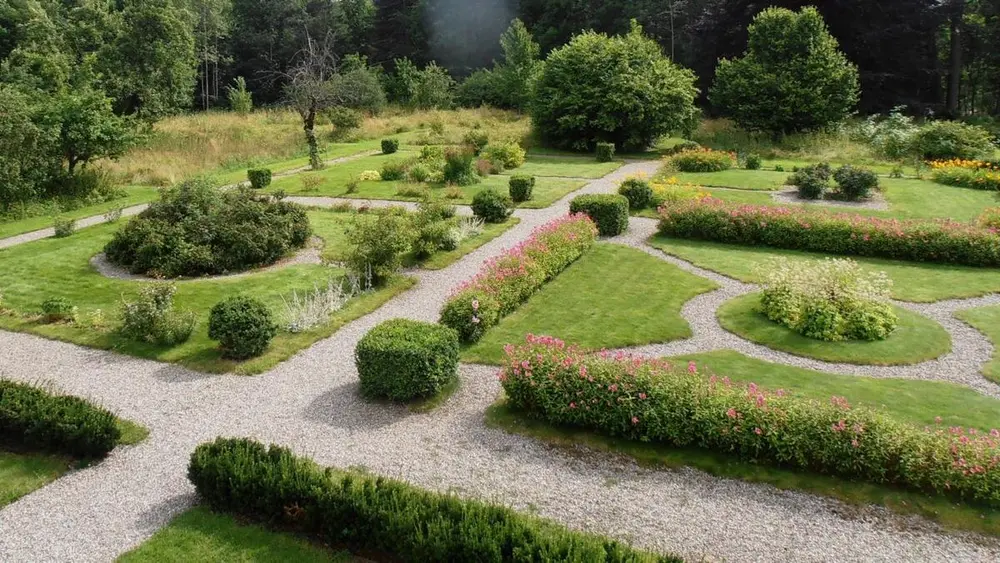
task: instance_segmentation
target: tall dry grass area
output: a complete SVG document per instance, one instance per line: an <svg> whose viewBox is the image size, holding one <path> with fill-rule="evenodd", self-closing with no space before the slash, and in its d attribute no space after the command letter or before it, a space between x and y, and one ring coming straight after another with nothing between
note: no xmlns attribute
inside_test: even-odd
<svg viewBox="0 0 1000 563"><path fill-rule="evenodd" d="M247 116L218 111L194 113L168 118L156 123L147 142L115 161L102 163L122 183L160 186L169 185L189 177L304 156L307 151L300 118L294 111L286 109L258 110ZM325 143L337 142L346 143L398 136L410 144L459 144L468 130L477 127L487 130L493 138L529 141L530 119L514 112L484 108L451 110L409 111L398 108L391 108L377 116L366 117L359 128L345 134L335 135L332 127L326 119L318 120L319 137Z"/></svg>
<svg viewBox="0 0 1000 563"><path fill-rule="evenodd" d="M858 164L874 164L882 162L867 144L852 140L848 132L849 124L844 125L837 131L791 134L776 140L765 133L755 134L741 130L727 119L704 119L691 138L700 144L717 149L759 154L766 159L794 159L837 162L850 162Z"/></svg>

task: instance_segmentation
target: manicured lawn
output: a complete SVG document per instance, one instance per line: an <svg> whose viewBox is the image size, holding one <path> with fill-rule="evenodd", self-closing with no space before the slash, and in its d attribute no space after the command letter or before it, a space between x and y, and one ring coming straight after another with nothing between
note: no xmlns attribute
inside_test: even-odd
<svg viewBox="0 0 1000 563"><path fill-rule="evenodd" d="M898 327L887 339L879 341L853 341L827 342L806 337L769 319L760 312L760 293L753 293L725 302L716 313L723 328L756 343L795 355L833 362L867 365L911 365L939 357L951 351L950 335L939 324L930 319L899 307L894 307L899 319Z"/></svg>
<svg viewBox="0 0 1000 563"><path fill-rule="evenodd" d="M195 507L178 516L139 547L121 556L117 561L125 563L146 562L173 562L178 563L199 562L292 563L347 562L353 560L348 553L332 551L292 535L270 531L258 525L238 523L232 516L213 513L206 507Z"/></svg>
<svg viewBox="0 0 1000 563"><path fill-rule="evenodd" d="M592 158L537 155L532 153L521 167L503 172L504 175L533 175L539 177L562 177L595 179L600 178L620 168L624 164L618 161L608 162L599 162Z"/></svg>
<svg viewBox="0 0 1000 563"><path fill-rule="evenodd" d="M1000 306L993 306L959 311L955 314L958 318L968 323L985 334L990 340L994 347L993 359L983 367L982 373L987 379L1000 384Z"/></svg>
<svg viewBox="0 0 1000 563"><path fill-rule="evenodd" d="M512 432L531 436L555 445L576 449L581 445L597 450L629 455L643 464L658 467L694 467L718 476L770 484L782 489L800 490L839 499L860 506L872 504L881 505L903 514L917 514L938 522L948 528L1000 535L1000 511L966 505L947 499L866 483L853 482L838 478L745 462L731 456L700 449L683 449L613 438L573 428L556 427L513 411L501 399L486 411L487 424ZM942 416L942 426L972 426L982 429L1000 427L1000 402L959 385L943 382L890 379L878 379L824 373L755 360L732 351L718 351L675 358L679 362L695 361L704 375L713 374L740 382L755 382L770 390L783 389L791 393L824 401L835 395L846 397L852 405L863 403L885 409L887 413L913 424L934 426L934 416Z"/></svg>
<svg viewBox="0 0 1000 563"><path fill-rule="evenodd" d="M691 336L690 328L679 314L683 304L697 295L715 289L714 282L693 275L636 249L613 244L599 243L492 330L479 342L463 352L463 361L480 363L499 363L503 355L502 349L507 343L520 344L528 333L552 335L587 349L614 348L680 339Z"/></svg>
<svg viewBox="0 0 1000 563"><path fill-rule="evenodd" d="M359 154L375 150L380 150L380 140L368 140L355 143L331 143L321 154L322 160L327 161ZM298 158L259 164L254 167L259 168L269 168L273 174L277 174L309 166L309 156L298 157ZM247 180L247 167L240 167L232 170L216 173L211 176L214 180L222 185L233 184Z"/></svg>
<svg viewBox="0 0 1000 563"><path fill-rule="evenodd" d="M718 172L696 173L671 172L664 174L669 177L675 177L683 184L687 183L709 187L726 187L750 190L763 190L767 191L780 189L785 183L790 173L761 170L751 171L753 170L732 169Z"/></svg>
<svg viewBox="0 0 1000 563"><path fill-rule="evenodd" d="M158 188L142 186L126 187L127 196L110 201L58 213L60 217L71 219L80 219L97 215L101 215L113 209L127 207L150 202L158 198L159 192ZM54 217L49 215L41 215L20 220L5 222L0 222L0 238L5 238L50 227L52 227Z"/></svg>
<svg viewBox="0 0 1000 563"><path fill-rule="evenodd" d="M900 300L914 302L931 302L945 299L973 297L1000 291L1000 269L966 267L950 265L887 260L871 258L850 257L866 268L876 271L885 271L893 281L893 297ZM742 281L756 283L762 280L755 270L770 259L784 257L793 260L815 260L830 257L823 254L670 238L655 235L648 241L651 245L703 268L717 272Z"/></svg>
<svg viewBox="0 0 1000 563"><path fill-rule="evenodd" d="M47 337L167 362L176 362L196 370L214 373L234 371L247 374L263 372L320 339L327 337L344 324L373 310L414 283L411 278L399 278L384 288L355 298L321 327L299 334L279 332L263 356L241 363L221 359L215 343L207 337L208 312L215 303L232 294L249 294L262 299L279 317L284 311L283 300L295 291L300 295L331 279L338 280L346 273L342 269L319 265L294 265L276 270L223 279L180 281L174 303L177 309L196 311L199 321L194 333L186 343L170 348L126 340L113 331L86 326L91 313L99 308L110 321L116 317L122 295L131 297L137 293L140 283L106 278L95 271L89 263L91 257L102 251L117 225L102 225L79 231L69 238L41 240L0 251L0 286L3 290L5 305L15 311L18 315L0 315L0 328L28 332ZM50 297L64 297L79 308L83 326L72 324L42 324L33 315L39 313L41 302Z"/></svg>

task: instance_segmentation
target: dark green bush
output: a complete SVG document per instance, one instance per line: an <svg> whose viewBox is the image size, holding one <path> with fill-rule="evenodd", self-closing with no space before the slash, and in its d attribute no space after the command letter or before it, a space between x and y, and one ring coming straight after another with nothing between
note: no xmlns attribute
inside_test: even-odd
<svg viewBox="0 0 1000 563"><path fill-rule="evenodd" d="M0 379L0 445L19 450L36 451L87 458L103 457L114 448L120 437L115 415L78 397L53 394L30 385Z"/></svg>
<svg viewBox="0 0 1000 563"><path fill-rule="evenodd" d="M69 321L74 319L77 309L70 301L65 298L59 297L47 298L42 302L41 307L44 321L49 323Z"/></svg>
<svg viewBox="0 0 1000 563"><path fill-rule="evenodd" d="M625 180L619 187L618 193L628 199L629 209L634 211L644 209L652 205L654 198L654 194L650 184L647 180L640 178L633 177Z"/></svg>
<svg viewBox="0 0 1000 563"><path fill-rule="evenodd" d="M389 138L381 140L381 147L383 154L392 154L397 152L399 147L399 140L394 138Z"/></svg>
<svg viewBox="0 0 1000 563"><path fill-rule="evenodd" d="M248 169L247 174L248 179L252 188L256 190L261 190L269 186L272 180L272 170L265 168L260 168L258 169Z"/></svg>
<svg viewBox="0 0 1000 563"><path fill-rule="evenodd" d="M466 186L476 184L480 182L481 178L477 171L475 164L475 157L471 151L450 149L445 152L445 162L443 170L444 181L447 183L462 186Z"/></svg>
<svg viewBox="0 0 1000 563"><path fill-rule="evenodd" d="M131 273L165 277L212 275L235 272L271 264L295 249L303 248L311 235L311 228L304 209L300 206L246 189L219 191L206 180L192 180L163 191L160 201L154 203L118 231L104 249L109 261L128 269Z"/></svg>
<svg viewBox="0 0 1000 563"><path fill-rule="evenodd" d="M343 106L337 106L327 111L327 116L334 129L331 137L336 140L343 140L347 138L349 132L360 127L363 123L364 115L360 112L354 109Z"/></svg>
<svg viewBox="0 0 1000 563"><path fill-rule="evenodd" d="M820 164L809 165L795 171L787 180L788 185L796 186L800 197L806 199L822 199L829 186L829 181L832 174L830 166L824 162Z"/></svg>
<svg viewBox="0 0 1000 563"><path fill-rule="evenodd" d="M596 144L595 153L597 161L602 162L610 162L614 160L615 152L615 147L614 143L606 143L602 142Z"/></svg>
<svg viewBox="0 0 1000 563"><path fill-rule="evenodd" d="M251 439L221 439L198 446L192 454L187 474L198 494L213 510L232 514L281 529L309 535L323 543L344 545L353 551L386 553L397 561L532 562L680 563L680 558L645 553L614 541L568 529L551 522L518 513L509 508L424 490L405 483L356 472L322 469L309 459L295 457L290 450L276 446L267 447Z"/></svg>
<svg viewBox="0 0 1000 563"><path fill-rule="evenodd" d="M355 362L358 370L361 392L367 397L403 401L432 396L457 379L459 344L457 332L445 326L402 319L395 319L381 323L369 331L358 343L355 352Z"/></svg>
<svg viewBox="0 0 1000 563"><path fill-rule="evenodd" d="M992 155L994 149L989 131L981 127L953 121L935 121L922 126L912 140L913 152L925 160L971 159L987 158Z"/></svg>
<svg viewBox="0 0 1000 563"><path fill-rule="evenodd" d="M629 214L629 201L625 196L614 194L588 194L577 196L571 201L570 208L571 213L583 213L589 216L595 223L601 236L616 236L625 232L628 228Z"/></svg>
<svg viewBox="0 0 1000 563"><path fill-rule="evenodd" d="M761 169L762 165L762 160L759 154L748 154L745 159L744 164L745 169L750 170L757 170Z"/></svg>
<svg viewBox="0 0 1000 563"><path fill-rule="evenodd" d="M453 250L457 247L455 240L451 234L452 226L451 222L444 220L437 220L439 221L428 222L421 225L417 228L415 241L413 243L413 250L417 258L424 259L430 256L435 252L439 250L444 250L448 251Z"/></svg>
<svg viewBox="0 0 1000 563"><path fill-rule="evenodd" d="M532 197L533 193L533 189L536 183L536 177L527 175L512 175L509 181L509 193L513 202L518 203L529 201Z"/></svg>
<svg viewBox="0 0 1000 563"><path fill-rule="evenodd" d="M471 207L475 216L480 218L489 223L502 223L513 213L513 201L509 195L502 194L491 188L486 188L475 194L472 201Z"/></svg>
<svg viewBox="0 0 1000 563"><path fill-rule="evenodd" d="M865 168L857 168L850 165L844 165L839 168L833 173L833 177L838 186L838 191L841 197L848 200L853 201L870 197L871 193L879 189L879 177L872 171Z"/></svg>
<svg viewBox="0 0 1000 563"><path fill-rule="evenodd" d="M211 339L219 341L219 346L225 359L244 360L261 355L267 348L271 340L277 333L278 328L269 309L258 299L247 296L232 296L221 301L211 308L208 334Z"/></svg>

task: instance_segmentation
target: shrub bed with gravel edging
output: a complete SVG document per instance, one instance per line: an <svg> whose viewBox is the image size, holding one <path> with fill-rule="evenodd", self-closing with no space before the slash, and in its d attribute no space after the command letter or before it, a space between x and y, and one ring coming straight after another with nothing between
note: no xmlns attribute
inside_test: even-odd
<svg viewBox="0 0 1000 563"><path fill-rule="evenodd" d="M401 561L575 561L629 563L682 561L677 557L654 555L605 538L579 532L501 506L420 489L412 485L359 472L321 468L311 460L294 456L289 449L264 445L249 439L221 439L198 446L192 455L187 473L201 499L217 512L229 513L285 530L305 534L324 543L342 545L356 551L376 551Z"/></svg>
<svg viewBox="0 0 1000 563"><path fill-rule="evenodd" d="M405 319L393 319L381 323L369 331L356 345L355 358L362 394L368 397L404 401L432 396L456 380L459 357L459 342L457 333L449 327Z"/></svg>

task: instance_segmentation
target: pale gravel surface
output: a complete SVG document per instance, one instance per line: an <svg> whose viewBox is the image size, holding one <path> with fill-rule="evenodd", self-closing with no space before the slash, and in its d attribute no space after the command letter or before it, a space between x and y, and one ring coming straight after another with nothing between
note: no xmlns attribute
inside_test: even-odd
<svg viewBox="0 0 1000 563"><path fill-rule="evenodd" d="M66 391L98 400L121 415L152 427L152 436L142 444L117 450L105 462L65 477L0 511L0 561L105 561L138 544L195 500L184 475L187 457L196 444L221 434L246 436L282 443L324 464L362 467L424 486L497 500L581 528L633 540L641 546L719 561L995 561L1000 559L1000 546L994 539L942 534L922 519L897 517L882 509L849 507L830 500L738 481L716 479L696 470L647 470L621 458L581 449L554 448L537 441L484 427L483 413L500 391L493 368L465 365L461 368L462 388L444 406L428 414L410 414L405 408L369 403L359 399L352 355L356 341L379 321L400 316L433 321L450 288L475 273L482 261L525 238L532 228L566 212L568 198L551 209L520 213L521 223L444 270L418 272L419 285L260 377L208 376L170 365L49 341L25 334L0 332L0 375L28 381L49 380ZM618 180L642 169L654 171L658 163L630 165L583 191L610 191Z"/></svg>
<svg viewBox="0 0 1000 563"><path fill-rule="evenodd" d="M21 244L54 236L54 229L51 227L2 239L0 239L0 249L7 248ZM103 214L77 220L75 224L77 229L88 227L108 222ZM142 204L123 208L121 216L122 218L136 215L147 208L149 204Z"/></svg>

